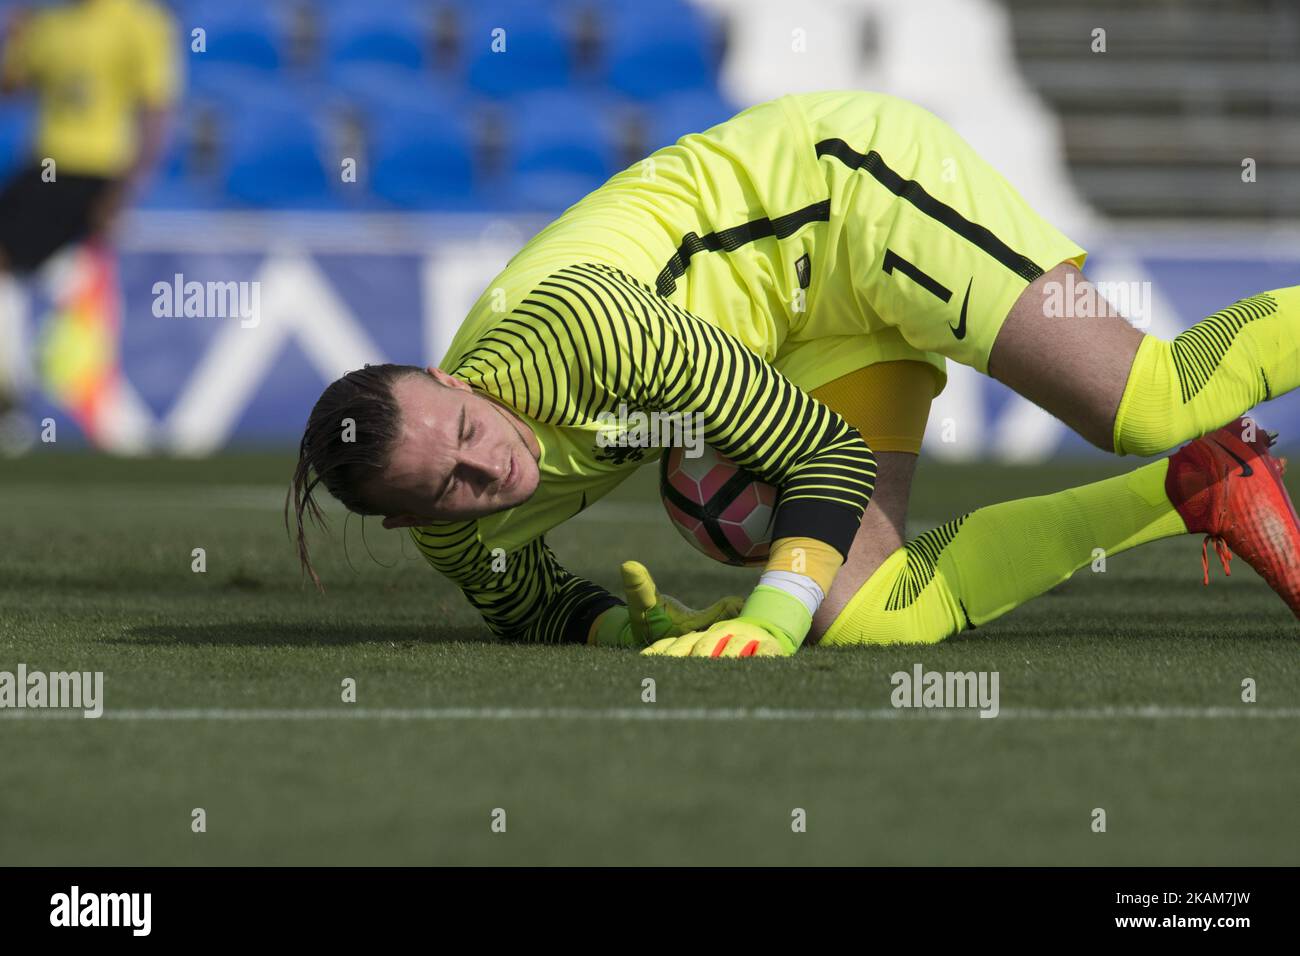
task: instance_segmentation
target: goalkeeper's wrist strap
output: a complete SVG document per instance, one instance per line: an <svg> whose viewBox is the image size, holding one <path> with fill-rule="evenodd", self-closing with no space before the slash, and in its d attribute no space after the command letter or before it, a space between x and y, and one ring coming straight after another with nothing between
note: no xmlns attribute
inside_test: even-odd
<svg viewBox="0 0 1300 956"><path fill-rule="evenodd" d="M814 613L824 594L829 591L845 557L828 543L809 537L784 537L773 542L765 571L770 572L788 572L811 580L817 589L818 596L810 610ZM807 603L802 586L791 591Z"/></svg>
<svg viewBox="0 0 1300 956"><path fill-rule="evenodd" d="M745 603L738 617L752 621L787 638L795 649L801 646L811 627L812 615L822 598L821 589L809 578L789 572L765 572Z"/></svg>

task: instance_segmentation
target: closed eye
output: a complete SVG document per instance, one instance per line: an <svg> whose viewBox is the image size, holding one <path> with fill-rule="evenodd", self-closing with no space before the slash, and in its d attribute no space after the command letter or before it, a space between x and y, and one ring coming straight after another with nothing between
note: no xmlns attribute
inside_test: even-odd
<svg viewBox="0 0 1300 956"><path fill-rule="evenodd" d="M465 408L462 406L458 424L457 436L458 440L458 445L462 445L466 439L466 417ZM450 473L437 497L440 500L446 496L455 486L456 481L453 468L453 473Z"/></svg>

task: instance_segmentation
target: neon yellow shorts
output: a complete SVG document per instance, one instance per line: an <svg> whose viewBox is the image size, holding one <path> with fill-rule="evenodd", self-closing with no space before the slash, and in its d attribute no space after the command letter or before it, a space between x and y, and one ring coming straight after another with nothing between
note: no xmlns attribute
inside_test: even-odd
<svg viewBox="0 0 1300 956"><path fill-rule="evenodd" d="M882 94L854 91L791 95L753 107L706 131L688 135L613 177L543 230L513 261L502 284L508 300L524 298L539 280L575 260L607 263L642 281L662 297L732 335L808 391L858 368L886 361L923 360L945 375L945 357L987 372L989 352L1009 309L1031 281L1066 260L1081 264L1087 254L1039 216L1010 185L947 125L918 105ZM450 355L495 320L485 297L462 327Z"/></svg>
<svg viewBox="0 0 1300 956"><path fill-rule="evenodd" d="M989 353L1006 315L1025 287L1044 272L1067 260L1081 267L1087 253L1048 223L986 162L948 126L920 106L892 97L860 91L794 95L785 100L805 121L794 125L796 133L807 133L806 155L813 155L829 191L830 214L817 241L821 262L813 262L806 317L793 323L784 349L796 350L805 341L895 329L904 345L922 353L937 353L986 373ZM899 353L897 339L878 346L858 343L858 349L883 348L883 360L916 357ZM787 359L798 375L802 359Z"/></svg>

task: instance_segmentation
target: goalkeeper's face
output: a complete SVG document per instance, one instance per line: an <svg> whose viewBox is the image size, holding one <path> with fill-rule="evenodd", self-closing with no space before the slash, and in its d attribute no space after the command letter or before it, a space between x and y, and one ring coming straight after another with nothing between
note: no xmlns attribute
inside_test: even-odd
<svg viewBox="0 0 1300 956"><path fill-rule="evenodd" d="M513 508L527 500L538 487L540 447L531 429L509 409L471 390L467 384L435 367L426 375L406 375L392 385L392 395L400 410L401 427L382 476L366 492L366 497L384 517L385 528L417 526L437 521L470 519Z"/></svg>

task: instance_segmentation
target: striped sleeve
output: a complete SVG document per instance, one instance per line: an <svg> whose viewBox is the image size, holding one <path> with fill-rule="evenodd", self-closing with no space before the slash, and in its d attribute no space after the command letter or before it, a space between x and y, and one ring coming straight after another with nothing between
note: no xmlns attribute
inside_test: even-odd
<svg viewBox="0 0 1300 956"><path fill-rule="evenodd" d="M452 579L483 617L492 633L500 639L541 643L585 643L594 617L611 606L623 603L604 589L569 572L558 561L542 537L536 538L517 551L493 553L482 544L473 521L443 523L410 530L413 540L432 566Z"/></svg>
<svg viewBox="0 0 1300 956"><path fill-rule="evenodd" d="M648 286L614 268L596 263L563 268L540 283L494 331L496 354L520 357L509 385L532 413L558 421L587 421L605 412L616 413L621 402L635 409L692 416L705 442L780 490L773 538L806 537L826 542L846 557L874 488L877 462L860 434L833 411L801 390L731 335L655 294Z"/></svg>

